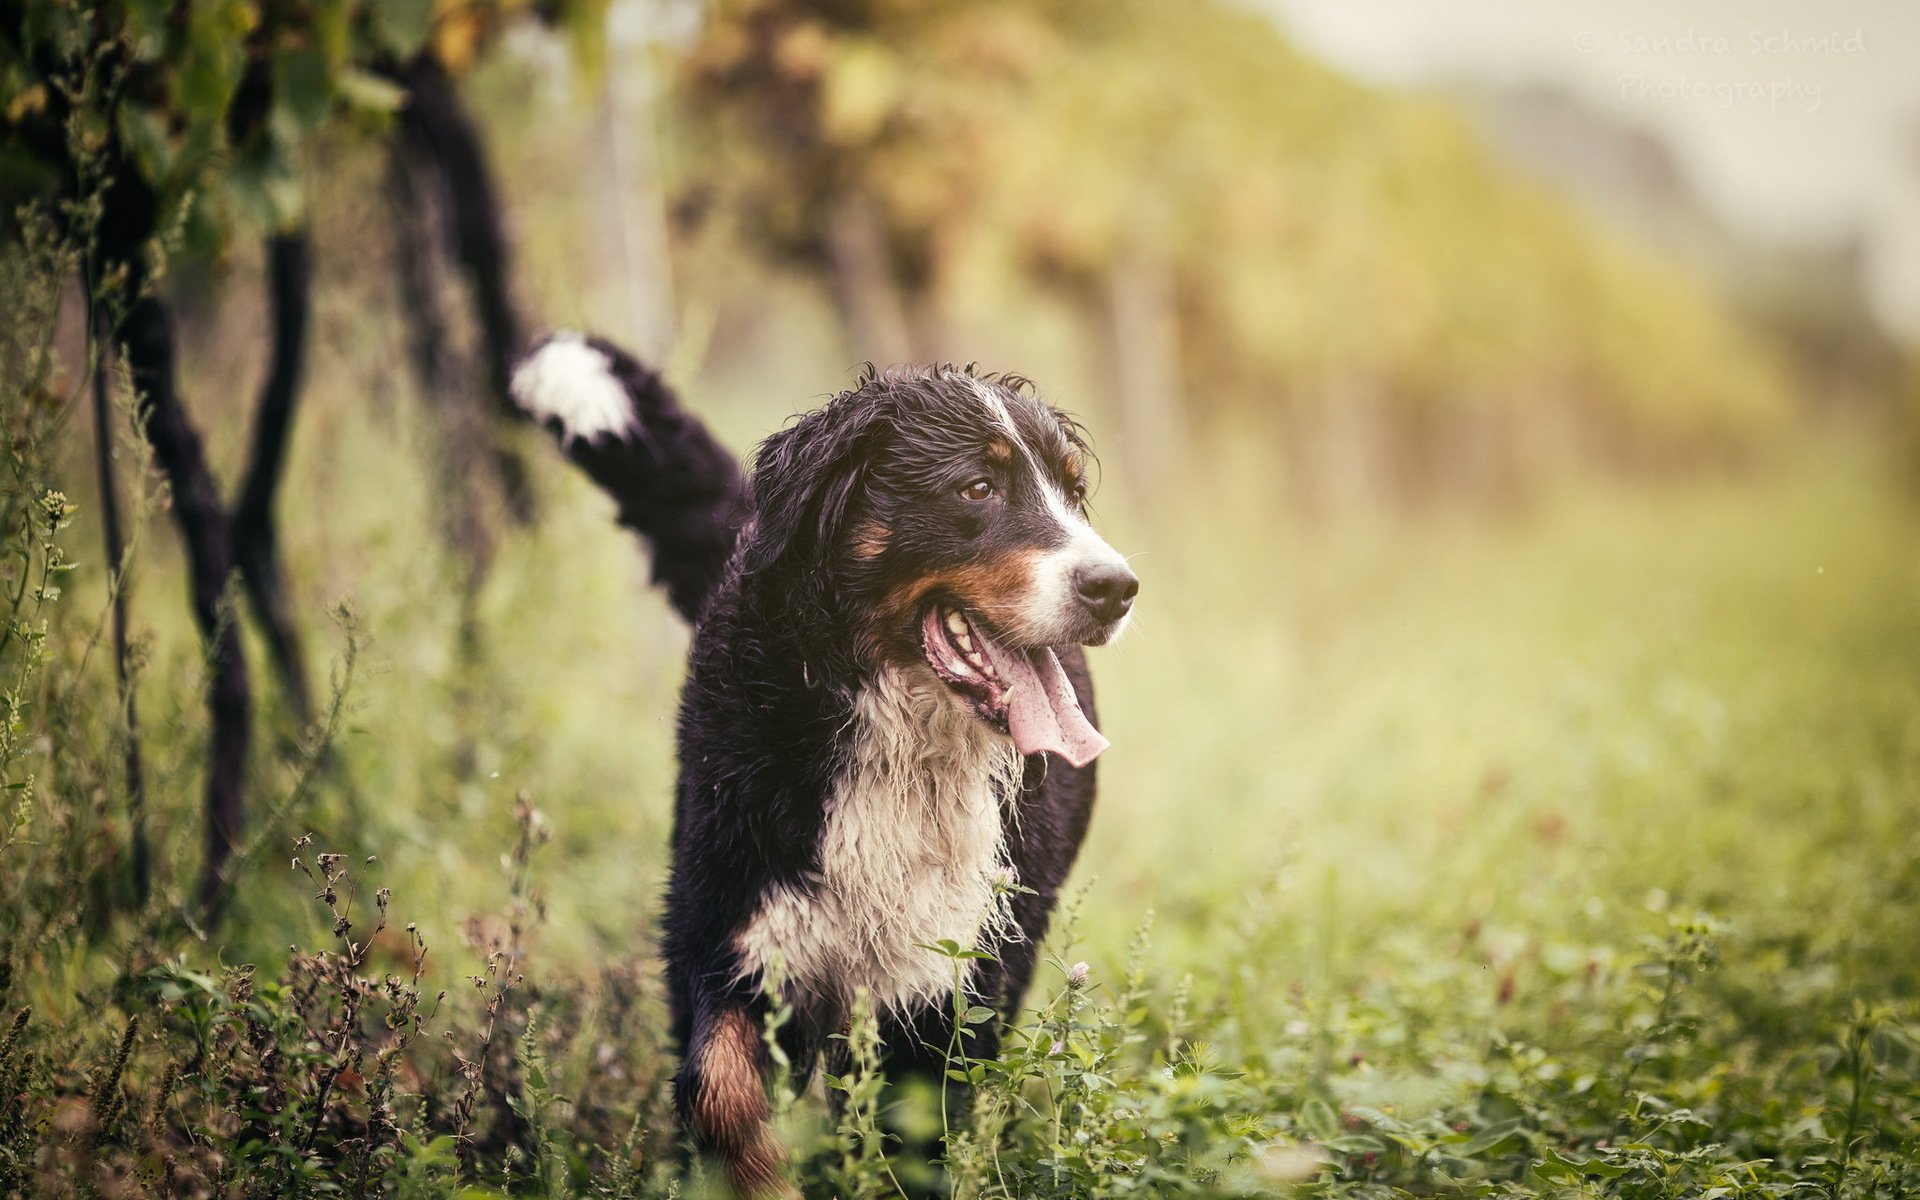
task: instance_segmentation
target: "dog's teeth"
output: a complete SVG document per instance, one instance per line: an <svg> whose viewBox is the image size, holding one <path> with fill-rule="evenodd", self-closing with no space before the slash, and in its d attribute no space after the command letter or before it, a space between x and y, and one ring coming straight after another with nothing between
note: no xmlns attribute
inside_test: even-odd
<svg viewBox="0 0 1920 1200"><path fill-rule="evenodd" d="M959 612L955 610L946 610L945 623L948 630L956 636L964 640L968 633L966 622Z"/></svg>
<svg viewBox="0 0 1920 1200"><path fill-rule="evenodd" d="M962 650L969 656L974 655L974 646L971 638L968 633L963 632L958 635L958 641Z"/></svg>

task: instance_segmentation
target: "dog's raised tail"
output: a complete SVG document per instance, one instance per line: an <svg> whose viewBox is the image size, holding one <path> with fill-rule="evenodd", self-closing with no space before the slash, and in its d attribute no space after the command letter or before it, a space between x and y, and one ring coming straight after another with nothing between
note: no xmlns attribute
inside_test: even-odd
<svg viewBox="0 0 1920 1200"><path fill-rule="evenodd" d="M617 502L619 522L644 537L652 551L654 581L665 588L676 610L691 623L697 620L721 575L748 510L744 476L738 462L697 418L686 412L659 376L610 342L576 333L559 331L538 342L516 366L510 388L516 405L555 434L564 454Z"/></svg>

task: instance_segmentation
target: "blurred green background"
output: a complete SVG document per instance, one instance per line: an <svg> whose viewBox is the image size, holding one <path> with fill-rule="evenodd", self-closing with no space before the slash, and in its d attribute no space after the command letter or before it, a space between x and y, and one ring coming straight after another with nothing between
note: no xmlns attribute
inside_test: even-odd
<svg viewBox="0 0 1920 1200"><path fill-rule="evenodd" d="M686 399L737 450L847 385L858 360L949 359L1020 371L1089 425L1103 460L1096 515L1145 580L1139 630L1096 657L1114 749L1085 874L1125 932L1149 904L1192 917L1311 858L1363 897L1391 891L1464 905L1514 902L1488 869L1506 858L1520 890L1551 886L1560 860L1618 859L1612 899L1638 899L1665 829L1643 829L1622 805L1622 780L1649 774L1644 803L1753 821L1759 798L1702 791L1720 755L1752 769L1762 705L1802 705L1793 726L1837 719L1844 696L1831 638L1869 640L1896 656L1911 640L1847 623L1898 620L1914 598L1902 438L1913 384L1910 351L1875 324L1862 298L1788 317L1804 272L1765 295L1737 291L1497 151L1454 97L1366 88L1297 53L1270 18L1221 6L885 3L699 10L624 5L592 55L528 20L487 31L465 84L496 161L522 300L536 325L601 331L661 363ZM517 434L540 485L537 522L514 526L484 479L448 479L445 420L416 395L407 373L379 144L338 132L302 148L320 272L312 362L285 495L286 557L316 655L328 654L326 605L351 597L369 638L346 757L366 840L423 875L418 902L472 908L511 796L526 787L556 823L567 877L550 935L580 953L643 924L661 882L674 704L686 632L645 582L645 557L539 437ZM220 465L240 461L265 329L256 253L236 236L212 265L179 278L187 395ZM154 703L191 725L197 641L176 607L172 538L157 524L142 550L137 612L152 641ZM446 510L466 508L500 529L473 594ZM1834 668L1833 691L1796 678L1792 654ZM1755 262L1791 252L1725 236Z"/></svg>
<svg viewBox="0 0 1920 1200"><path fill-rule="evenodd" d="M1697 912L1717 932L1718 982L1662 1078L1727 1144L1770 1096L1792 1097L1728 1157L1800 1164L1834 1144L1849 1097L1822 1058L1863 1002L1886 1005L1885 1029L1912 1027L1920 917L1920 385L1911 330L1867 279L1907 269L1849 231L1796 238L1744 225L1697 188L1684 137L1572 87L1491 74L1379 83L1299 48L1314 7L1104 0L776 0L709 6L622 2L545 21L509 6L436 4L429 37L477 117L503 198L514 292L533 326L586 328L632 346L737 450L850 384L858 362L943 359L1020 372L1087 425L1103 460L1095 520L1143 578L1134 631L1093 655L1108 753L1071 936L1054 950L1111 978L1150 911L1152 976L1192 1006L1193 1037L1252 1077L1312 1074L1341 1108L1452 1112L1499 1087L1496 1046L1548 1046L1559 1090L1608 1072L1662 1031L1633 968ZM438 934L430 970L449 983L472 971L453 931L499 905L515 795L526 791L552 826L528 962L559 977L645 945L664 880L675 702L687 630L646 582L646 557L538 432L448 413L411 378L383 118L363 113L290 142L291 183L267 199L238 191L227 224L163 283L179 309L185 397L225 478L238 471L267 333L257 232L305 220L318 254L312 351L280 509L295 610L316 665L342 653L328 607L349 598L365 641L329 767L248 863L219 942L228 961L270 961L326 922L283 878L292 835L371 855L405 917ZM187 890L198 851L203 661L171 528L146 515L131 588L163 886ZM1916 1076L1887 1052L1870 1145L1897 1165L1915 1137ZM524 523L459 442L475 420L529 465L535 515ZM268 732L250 768L254 829L292 785L295 758ZM84 417L73 418L66 452L78 547L98 546ZM86 970L82 951L26 983L35 1004L59 1011ZM1748 38L1747 22L1716 9L1650 31ZM1876 71L1913 24L1889 8L1865 25ZM71 576L71 607L97 614L104 581L90 565ZM267 730L293 733L264 669L256 686ZM1767 18L1813 37L1835 24L1809 6ZM1867 136L1837 101L1824 118L1831 139ZM116 827L110 788L93 808L107 843ZM1698 123L1715 100L1667 102ZM84 362L71 310L61 343Z"/></svg>

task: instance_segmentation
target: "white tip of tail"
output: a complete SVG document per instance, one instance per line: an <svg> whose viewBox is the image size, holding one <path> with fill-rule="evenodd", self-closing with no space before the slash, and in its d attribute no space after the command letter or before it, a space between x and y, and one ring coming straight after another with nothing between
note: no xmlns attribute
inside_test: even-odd
<svg viewBox="0 0 1920 1200"><path fill-rule="evenodd" d="M564 331L553 334L518 365L510 384L515 403L538 420L555 419L561 424L563 443L582 438L590 442L607 433L625 437L633 427L633 407L624 386L612 373L610 360L577 332Z"/></svg>

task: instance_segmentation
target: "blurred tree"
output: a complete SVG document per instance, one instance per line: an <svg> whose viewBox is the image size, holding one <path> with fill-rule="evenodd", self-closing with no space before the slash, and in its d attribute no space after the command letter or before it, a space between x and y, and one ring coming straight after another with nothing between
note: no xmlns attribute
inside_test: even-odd
<svg viewBox="0 0 1920 1200"><path fill-rule="evenodd" d="M683 67L681 94L704 149L696 190L710 189L741 217L748 241L773 258L819 271L830 283L854 356L884 362L939 356L949 349L943 326L944 283L973 217L997 181L989 166L995 136L1017 117L1015 85L1056 40L1041 17L1048 6L980 0L808 2L804 0L751 0L716 9Z"/></svg>
<svg viewBox="0 0 1920 1200"><path fill-rule="evenodd" d="M814 271L831 287L858 357L955 354L950 331L1006 306L1014 277L1063 297L1081 314L1132 448L1149 474L1177 456L1190 420L1233 410L1263 421L1306 495L1386 488L1417 496L1442 487L1500 496L1577 455L1628 468L1728 456L1778 431L1789 406L1773 355L1682 272L1597 226L1499 163L1447 105L1358 86L1294 53L1265 16L1217 2L1175 6L1144 0L937 0L746 0L719 6L687 60L680 90L691 134L686 195L717 201L761 254Z"/></svg>
<svg viewBox="0 0 1920 1200"><path fill-rule="evenodd" d="M187 550L193 612L209 651L211 735L205 805L207 850L199 890L203 908L217 914L241 826L252 692L242 642L226 603L229 579L237 574L263 633L292 710L304 723L313 706L276 542L274 511L293 426L305 353L311 271L304 212L311 143L324 128L341 125L378 133L397 115L408 146L436 175L449 251L465 275L481 335L482 374L496 414L514 414L506 383L522 330L511 300L499 210L477 131L462 110L451 81L506 22L532 6L516 0L195 0L103 0L99 3L40 4L3 0L0 9L0 204L45 204L88 252L84 284L97 329L124 355L137 394L142 428L170 485L175 523ZM266 237L272 346L243 481L231 509L224 501L176 382L174 324L168 301L156 286L171 261L216 255L238 236ZM547 5L540 15L597 30L598 2ZM498 453L494 463L508 495L524 510L516 460ZM101 443L102 499L111 506L111 461ZM129 796L139 796L137 745L127 758ZM124 609L117 610L115 637L124 673ZM109 542L119 536L109 507Z"/></svg>

